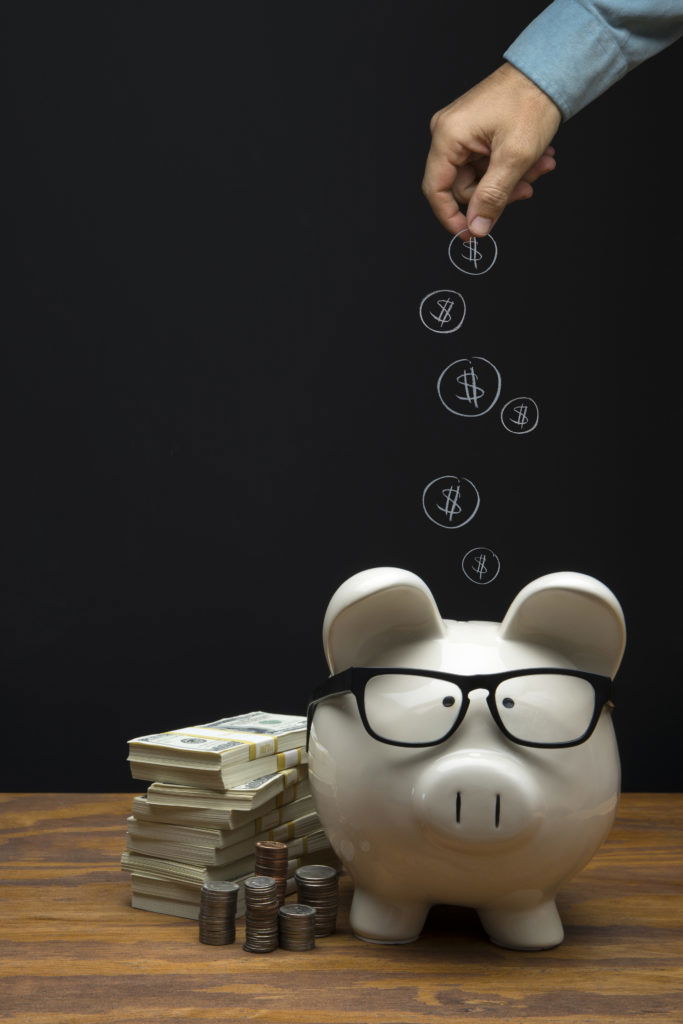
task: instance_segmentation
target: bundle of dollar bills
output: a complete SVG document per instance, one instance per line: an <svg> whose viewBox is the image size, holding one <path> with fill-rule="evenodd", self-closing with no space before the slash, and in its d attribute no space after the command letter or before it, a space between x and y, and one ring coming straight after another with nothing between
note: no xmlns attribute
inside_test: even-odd
<svg viewBox="0 0 683 1024"><path fill-rule="evenodd" d="M305 741L305 718L254 712L208 724L130 740L128 758L134 776L154 780L144 795L134 797L121 865L131 876L131 906L192 919L198 919L201 887L204 881L226 879L242 882L255 870L255 842L266 839L288 842L288 893L295 891L294 873L301 864L326 863L340 867L313 806L301 744ZM237 915L244 914L243 888L238 894ZM297 759L293 765L272 760L282 755ZM184 737L201 741L177 747ZM220 731L221 740L205 734L208 730Z"/></svg>
<svg viewBox="0 0 683 1024"><path fill-rule="evenodd" d="M223 791L269 773L283 770L306 762L305 744L306 721L304 717L256 711L195 726L130 739L128 760L133 778L190 785Z"/></svg>

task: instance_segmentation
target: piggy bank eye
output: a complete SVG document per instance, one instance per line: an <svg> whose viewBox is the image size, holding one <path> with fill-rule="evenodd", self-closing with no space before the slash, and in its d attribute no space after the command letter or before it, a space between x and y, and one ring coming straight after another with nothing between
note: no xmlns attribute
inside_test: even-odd
<svg viewBox="0 0 683 1024"><path fill-rule="evenodd" d="M590 726L595 708L595 692L588 680L575 676L544 674L514 677L501 683L496 690L496 706L502 722L509 733L516 738L528 742L553 743L569 743L581 738Z"/></svg>
<svg viewBox="0 0 683 1024"><path fill-rule="evenodd" d="M419 743L437 742L449 732L457 719L462 706L462 692L454 683L430 677L401 674L383 673L371 677L365 686L364 697L365 714L372 729L377 735L392 742Z"/></svg>

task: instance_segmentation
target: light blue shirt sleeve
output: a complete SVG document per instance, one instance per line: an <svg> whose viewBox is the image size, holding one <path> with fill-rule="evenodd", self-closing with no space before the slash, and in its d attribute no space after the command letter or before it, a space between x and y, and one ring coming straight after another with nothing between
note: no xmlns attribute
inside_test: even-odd
<svg viewBox="0 0 683 1024"><path fill-rule="evenodd" d="M538 85L557 104L565 120L578 112L636 66L674 42L683 32L683 0L555 0L534 19L505 52L505 59Z"/></svg>

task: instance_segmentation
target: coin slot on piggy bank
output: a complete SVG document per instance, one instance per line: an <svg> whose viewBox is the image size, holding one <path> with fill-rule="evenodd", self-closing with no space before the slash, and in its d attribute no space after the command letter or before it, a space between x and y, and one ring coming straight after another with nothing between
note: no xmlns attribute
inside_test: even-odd
<svg viewBox="0 0 683 1024"><path fill-rule="evenodd" d="M551 573L527 585L516 597L501 622L443 620L428 586L412 573L394 568L376 568L354 575L333 594L323 623L324 644L331 675L313 693L308 711L309 772L312 791L322 824L354 883L351 924L356 936L371 942L406 943L419 937L429 908L436 903L474 907L493 943L516 949L545 949L563 941L563 929L554 900L559 887L586 864L608 834L616 812L620 780L619 757L612 723L613 681L624 651L624 616L615 595L595 578L572 572Z"/></svg>

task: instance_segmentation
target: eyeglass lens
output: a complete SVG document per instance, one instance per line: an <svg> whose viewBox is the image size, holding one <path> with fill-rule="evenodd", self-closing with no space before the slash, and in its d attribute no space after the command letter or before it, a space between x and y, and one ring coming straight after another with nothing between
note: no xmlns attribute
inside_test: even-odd
<svg viewBox="0 0 683 1024"><path fill-rule="evenodd" d="M450 681L429 677L398 674L380 674L370 678L366 684L364 696L366 716L370 726L377 735L395 742L428 743L442 738L452 727L462 707L463 696L461 690Z"/></svg>

